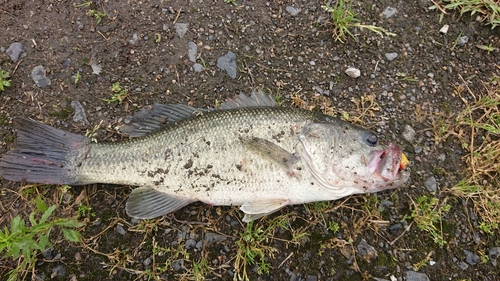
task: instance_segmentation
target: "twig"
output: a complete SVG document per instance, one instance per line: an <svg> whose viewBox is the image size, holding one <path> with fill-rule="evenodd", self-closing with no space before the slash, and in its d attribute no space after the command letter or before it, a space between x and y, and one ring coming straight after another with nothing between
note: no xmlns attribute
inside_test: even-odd
<svg viewBox="0 0 500 281"><path fill-rule="evenodd" d="M177 14L173 22L173 24L175 24L179 17L182 10L182 6L181 5L180 9L179 9Z"/></svg>

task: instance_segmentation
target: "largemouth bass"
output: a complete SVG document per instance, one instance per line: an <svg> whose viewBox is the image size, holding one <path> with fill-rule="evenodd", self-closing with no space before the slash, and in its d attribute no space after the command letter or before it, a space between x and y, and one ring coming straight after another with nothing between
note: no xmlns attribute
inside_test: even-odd
<svg viewBox="0 0 500 281"><path fill-rule="evenodd" d="M128 125L122 126L122 131L136 138L121 143L93 143L86 137L57 129L42 123L22 118L15 118L18 128L17 146L0 160L0 175L6 180L50 184L84 185L94 183L104 183L137 186L131 193L126 204L126 210L129 216L141 219L149 219L173 212L195 201L201 201L211 205L237 205L245 214L243 221L248 222L276 211L287 205L338 199L352 194L374 192L403 186L409 177L406 167L408 161L398 146L393 143L382 145L374 133L336 118L311 111L277 106L273 99L259 91L249 97L242 94L215 110L198 109L184 105L157 105L143 109L133 116Z"/></svg>

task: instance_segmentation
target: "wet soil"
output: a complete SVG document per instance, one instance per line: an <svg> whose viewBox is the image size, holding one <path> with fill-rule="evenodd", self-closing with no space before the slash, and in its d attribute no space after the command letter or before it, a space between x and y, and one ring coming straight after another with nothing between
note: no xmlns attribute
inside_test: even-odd
<svg viewBox="0 0 500 281"><path fill-rule="evenodd" d="M450 13L439 23L439 13L428 10L431 1L358 1L352 6L362 23L383 27L398 35L382 37L365 29L351 29L356 38L340 43L332 38L328 15L321 8L322 3L313 1L235 1L236 5L220 1L94 1L88 5L79 1L36 1L2 0L1 5L0 68L11 73L12 86L0 93L0 155L12 148L15 138L12 117L28 117L76 133L84 134L99 124L95 137L99 142L126 140L117 130L126 116L147 105L155 103L183 103L198 107L210 107L238 93L261 89L277 96L285 106L292 106L293 98L300 97L308 106L338 114L361 115L355 101L371 95L379 108L359 121L376 131L382 138L398 142L412 161L412 175L407 187L371 195L360 195L322 205L288 207L255 225L268 226L272 218L289 213L287 228L276 227L261 244L278 249L264 258L271 265L269 273L258 274L256 266L248 266L249 280L368 280L372 277L390 280L392 276L405 280L408 271L419 271L433 280L498 280L500 269L489 263L465 264L466 250L484 257L490 248L500 245L499 234L489 236L477 230L474 212L467 203L446 193L464 174L463 153L457 140L435 142L432 121L454 114L465 107L455 90L457 85L465 83L479 96L483 90L483 82L498 73L498 52L488 53L475 45L498 44L498 32L468 16ZM90 205L93 214L81 219L87 223L81 230L86 246L66 242L56 230L53 234L54 247L50 257L39 255L34 277L44 280L143 280L149 277L167 280L190 280L203 275L207 280L232 280L235 273L234 265L238 240L246 227L237 220L242 217L236 207L210 207L198 202L143 227L124 213L125 200L133 187L101 185L72 188L64 195L58 187L38 188L45 200L60 204L57 216L72 217L82 203ZM447 197L452 210L443 218L444 247L436 245L428 233L420 230L408 219L401 223L410 213L412 201L424 194L442 199ZM19 197L22 184L2 181L0 226L6 226L18 213L26 219L32 210L34 194ZM217 60L229 51L236 54L237 75L234 79L217 67ZM30 76L32 69L41 64L52 85L44 88L37 87ZM20 42L27 48L16 63L4 52L13 42ZM116 82L129 93L121 103L103 101L113 96L112 85ZM82 104L89 122L73 122L72 100ZM360 255L358 246L363 239L379 253L374 259ZM6 272L17 265L4 259L0 264L0 279L4 280ZM436 180L437 193L429 193L424 182L433 176ZM407 124L417 132L409 142L401 137ZM343 72L351 66L361 69L361 76L353 79ZM196 61L188 59L188 42L197 44ZM206 240L207 233L219 235L223 240L209 245ZM398 10L394 16L386 18L380 14L389 6ZM470 39L464 46L453 46L457 38L466 35ZM90 10L106 13L100 22L89 14ZM198 264L207 260L209 268L196 275ZM189 24L183 37L176 28L179 23ZM329 222L337 222L341 229L335 233L329 228ZM444 24L450 25L447 34L438 32ZM204 66L200 72L194 71L194 62ZM397 58L389 60L385 53L397 53ZM289 6L300 11L292 16ZM472 99L471 93L463 93L466 99ZM307 233L303 238L294 237L300 233ZM357 253L354 260L349 251Z"/></svg>

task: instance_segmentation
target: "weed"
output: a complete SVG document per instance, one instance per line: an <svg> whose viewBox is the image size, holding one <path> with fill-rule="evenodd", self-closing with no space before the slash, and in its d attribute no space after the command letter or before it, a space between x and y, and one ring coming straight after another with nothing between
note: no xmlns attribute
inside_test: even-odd
<svg viewBox="0 0 500 281"><path fill-rule="evenodd" d="M497 50L497 48L495 48L492 44L491 42L488 46L484 45L476 45L476 47L482 50L483 50L487 51L488 55L490 55L490 53Z"/></svg>
<svg viewBox="0 0 500 281"><path fill-rule="evenodd" d="M445 202L439 203L439 199L434 197L429 198L424 194L416 199L416 201L412 201L413 208L412 209L409 218L413 219L419 229L427 232L431 235L434 242L440 246L443 246L446 242L443 237L442 232L442 222L441 217L449 212L451 206L449 204L445 204Z"/></svg>
<svg viewBox="0 0 500 281"><path fill-rule="evenodd" d="M120 85L119 82L115 82L112 86L112 90L113 94L110 99L103 99L103 101L110 103L114 102L118 102L120 104L123 102L128 95L127 89L124 87L123 89Z"/></svg>
<svg viewBox="0 0 500 281"><path fill-rule="evenodd" d="M95 126L94 126L92 130L87 129L85 135L85 137L90 138L92 142L97 143L97 137L96 139L97 132L100 127L102 124L103 120L101 120L99 124Z"/></svg>
<svg viewBox="0 0 500 281"><path fill-rule="evenodd" d="M8 72L4 72L4 71L0 69L0 91L4 91L5 87L10 87L11 85L10 74Z"/></svg>
<svg viewBox="0 0 500 281"><path fill-rule="evenodd" d="M95 212L93 211L91 206L83 204L80 203L78 207L77 212L80 218L86 218L95 217Z"/></svg>
<svg viewBox="0 0 500 281"><path fill-rule="evenodd" d="M492 29L500 24L500 9L498 1L467 0L445 0L443 1L449 4L441 5L433 1L434 5L430 6L428 10L437 10L441 11L440 20L442 19L447 10L459 10L461 16L466 13L471 13L471 16L478 15L481 21L486 22L486 24L492 25Z"/></svg>
<svg viewBox="0 0 500 281"><path fill-rule="evenodd" d="M335 40L344 43L348 35L349 36L356 40L356 37L351 33L350 28L365 28L382 36L385 35L391 36L395 36L396 34L390 32L383 28L372 25L366 25L359 23L360 19L356 18L356 14L352 11L351 7L351 3L347 0L337 0L334 7L331 7L328 3L321 6L326 12L330 13L333 26L333 36Z"/></svg>
<svg viewBox="0 0 500 281"><path fill-rule="evenodd" d="M91 9L88 11L88 15L92 17L96 18L97 22L97 24L100 24L103 18L107 16L106 13L101 12L96 10Z"/></svg>
<svg viewBox="0 0 500 281"><path fill-rule="evenodd" d="M81 75L79 71L77 71L77 73L73 76L74 80L74 84L77 84L81 79Z"/></svg>
<svg viewBox="0 0 500 281"><path fill-rule="evenodd" d="M237 6L236 0L224 0L225 3L235 5L233 6Z"/></svg>
<svg viewBox="0 0 500 281"><path fill-rule="evenodd" d="M52 220L50 218L56 208L56 204L48 207L38 196L35 201L37 210L30 213L29 222L31 226L27 226L25 221L18 215L11 222L10 230L6 227L0 231L0 252L7 251L3 258L10 258L14 260L18 260L18 266L10 271L8 279L10 281L17 280L20 275L24 278L28 272L33 271L36 263L36 256L38 251L44 251L52 246L49 238L51 231L54 227L58 227L62 232L65 239L72 242L76 242L80 241L81 237L80 233L72 228L78 228L83 226L83 224L74 219L60 218ZM35 219L41 215L40 219Z"/></svg>
<svg viewBox="0 0 500 281"><path fill-rule="evenodd" d="M88 7L93 3L90 1L83 1L82 3L78 4L74 4L75 9L76 8L84 7Z"/></svg>
<svg viewBox="0 0 500 281"><path fill-rule="evenodd" d="M397 76L403 80L405 81L412 82L418 82L418 79L410 77L405 73L403 72L400 72L396 73L396 75Z"/></svg>

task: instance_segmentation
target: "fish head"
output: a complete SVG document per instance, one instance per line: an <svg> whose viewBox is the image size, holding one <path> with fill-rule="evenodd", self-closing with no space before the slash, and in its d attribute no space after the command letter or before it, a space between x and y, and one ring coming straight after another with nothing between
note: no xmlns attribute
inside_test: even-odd
<svg viewBox="0 0 500 281"><path fill-rule="evenodd" d="M312 122L305 126L300 134L296 149L297 154L303 159L307 167L319 184L332 192L339 198L345 196L358 193L370 193L402 186L408 180L410 172L406 168L408 161L399 146L393 143L383 144L373 132L346 122L330 117L325 117L323 122Z"/></svg>

